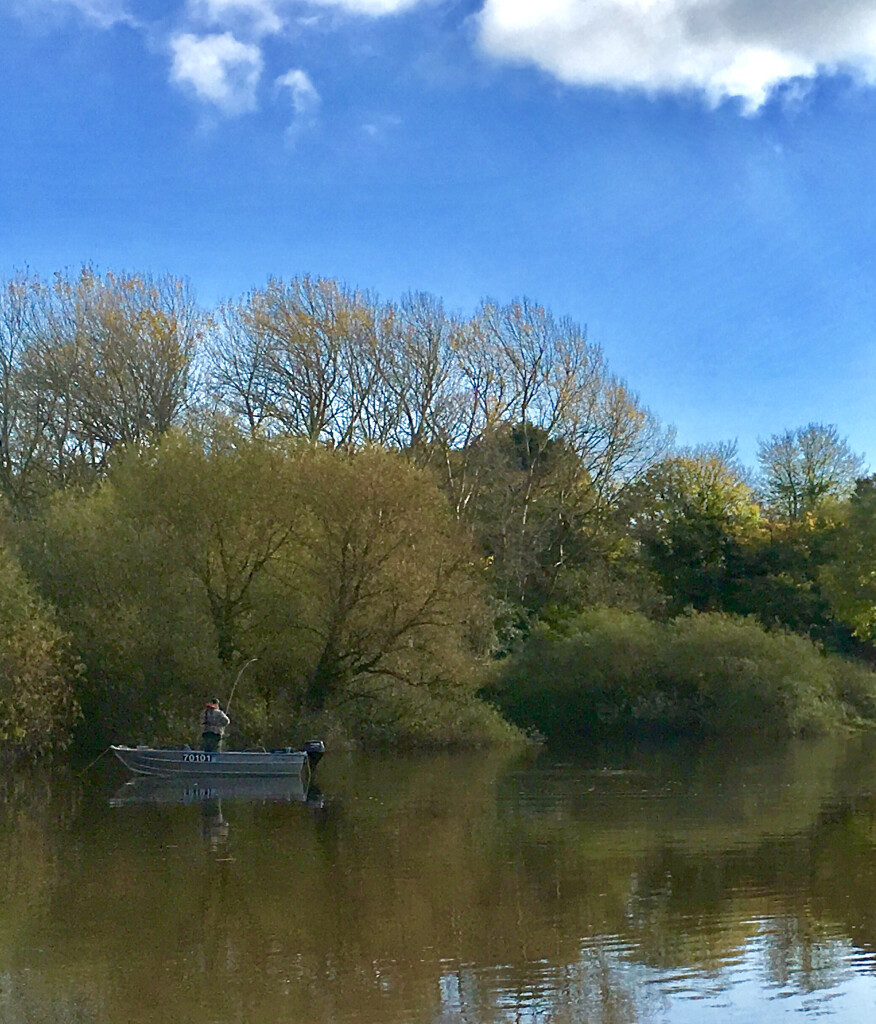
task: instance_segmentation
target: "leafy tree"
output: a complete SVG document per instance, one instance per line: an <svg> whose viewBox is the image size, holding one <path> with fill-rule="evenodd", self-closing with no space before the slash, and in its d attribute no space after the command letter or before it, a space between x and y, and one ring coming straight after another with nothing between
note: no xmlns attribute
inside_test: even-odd
<svg viewBox="0 0 876 1024"><path fill-rule="evenodd" d="M670 607L678 611L690 607L700 611L723 609L732 601L741 570L744 546L752 541L761 527L759 510L752 491L735 462L735 450L731 445L711 448L690 449L668 458L650 470L631 494L628 507L633 531L670 599Z"/></svg>
<svg viewBox="0 0 876 1024"><path fill-rule="evenodd" d="M79 741L98 750L108 743L192 738L191 709L199 706L204 693L215 690L222 673L216 652L216 642L206 602L157 525L133 518L110 480L87 492L70 489L56 494L41 517L20 524L22 554L29 572L58 610L59 623L68 632L85 668L77 684L77 697L83 712Z"/></svg>
<svg viewBox="0 0 876 1024"><path fill-rule="evenodd" d="M246 635L252 621L254 594L262 574L273 571L275 556L291 541L300 524L298 472L294 450L284 443L243 435L219 421L206 434L171 432L157 449L133 449L114 469L110 480L123 514L136 528L154 531L156 541L195 586L210 614L219 662L229 670L240 657L252 655Z"/></svg>
<svg viewBox="0 0 876 1024"><path fill-rule="evenodd" d="M308 519L306 542L294 557L304 573L302 619L310 652L305 703L308 709L321 709L334 701L355 698L372 699L389 684L442 691L471 692L474 685L471 655L474 637L485 621L476 563L433 480L397 456L374 448L349 457L314 449L303 462L301 500Z"/></svg>
<svg viewBox="0 0 876 1024"><path fill-rule="evenodd" d="M279 439L252 437L222 423L199 433L169 432L159 445L122 452L99 487L88 493L58 495L43 520L25 525L27 560L82 651L87 670L81 689L83 709L96 738L122 737L136 726L140 737L190 737L190 710L207 689L229 688L240 664L258 658L235 704L237 727L254 739L290 726L297 715L357 702L361 708L398 701L405 692L422 691L421 712L435 693L445 700L470 703L475 684L472 656L478 630L487 631L477 582L478 568L433 480L400 456L373 449L354 455Z"/></svg>
<svg viewBox="0 0 876 1024"><path fill-rule="evenodd" d="M733 590L724 606L725 610L756 617L769 628L778 624L823 643L827 649L848 654L860 653L860 645L855 641L850 628L835 615L822 584L821 571L834 557L836 524L833 518L821 517L800 522L769 522L741 547Z"/></svg>
<svg viewBox="0 0 876 1024"><path fill-rule="evenodd" d="M876 640L876 478L870 477L859 480L851 500L846 504L834 538L833 551L834 558L822 567L821 580L836 615L851 626L858 637L871 643Z"/></svg>
<svg viewBox="0 0 876 1024"><path fill-rule="evenodd" d="M758 458L761 468L761 486L768 511L780 519L789 522L798 522L822 509L826 503L843 500L851 494L863 465L862 457L852 452L846 440L840 437L836 426L811 423L806 426L774 435L759 444Z"/></svg>
<svg viewBox="0 0 876 1024"><path fill-rule="evenodd" d="M72 692L77 670L68 646L68 639L56 624L51 610L38 596L5 545L0 548L0 752L7 754L36 756L66 748L79 710Z"/></svg>
<svg viewBox="0 0 876 1024"><path fill-rule="evenodd" d="M188 436L171 430L157 447L132 448L117 456L106 479L92 492L59 494L43 519L23 526L28 563L74 637L87 668L81 702L95 742L110 737L129 739L133 727L143 739L169 734L190 738L189 717L182 717L206 692L228 688L240 662L260 653L264 575L299 519L291 486L294 461L281 446L238 434L220 425L208 432Z"/></svg>

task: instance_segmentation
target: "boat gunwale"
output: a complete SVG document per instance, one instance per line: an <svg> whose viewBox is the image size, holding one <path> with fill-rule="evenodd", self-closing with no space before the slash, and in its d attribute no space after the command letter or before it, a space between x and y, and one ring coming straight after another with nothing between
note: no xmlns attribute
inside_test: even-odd
<svg viewBox="0 0 876 1024"><path fill-rule="evenodd" d="M172 777L176 776L279 777L298 777L308 782L311 775L311 761L306 750L280 750L276 751L258 750L205 752L193 748L111 745L110 749L127 769L138 775ZM189 759L184 759L183 755L191 755Z"/></svg>

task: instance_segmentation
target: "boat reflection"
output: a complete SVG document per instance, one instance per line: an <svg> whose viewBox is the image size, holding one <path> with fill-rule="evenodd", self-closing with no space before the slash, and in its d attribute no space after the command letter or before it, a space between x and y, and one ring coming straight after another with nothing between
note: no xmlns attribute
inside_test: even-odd
<svg viewBox="0 0 876 1024"><path fill-rule="evenodd" d="M207 800L200 804L202 836L214 853L228 841L230 830L229 824L223 815L221 799L216 798Z"/></svg>
<svg viewBox="0 0 876 1024"><path fill-rule="evenodd" d="M205 804L216 801L234 801L302 803L319 808L324 806L323 796L316 785L307 786L299 777L269 777L207 778L203 779L143 777L130 780L121 787L108 802L115 807L136 803L180 804Z"/></svg>

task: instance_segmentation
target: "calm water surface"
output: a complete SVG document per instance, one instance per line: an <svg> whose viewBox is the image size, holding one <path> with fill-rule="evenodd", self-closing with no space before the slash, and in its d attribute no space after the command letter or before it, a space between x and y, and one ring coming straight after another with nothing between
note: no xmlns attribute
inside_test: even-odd
<svg viewBox="0 0 876 1024"><path fill-rule="evenodd" d="M103 761L85 775L8 776L0 782L0 1023L5 1024L168 1024L193 1020L223 1024L377 1024L493 1024L769 1022L806 1019L864 1024L876 1020L876 740L858 737L763 747L604 747L584 753L517 756L486 754L401 759L328 755L318 770L320 792L264 788L234 793L194 784L181 788L125 785L124 770Z"/></svg>

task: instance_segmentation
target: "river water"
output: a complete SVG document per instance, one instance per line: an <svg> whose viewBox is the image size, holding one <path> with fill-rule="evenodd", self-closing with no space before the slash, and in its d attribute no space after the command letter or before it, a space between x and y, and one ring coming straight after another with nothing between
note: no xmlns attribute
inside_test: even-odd
<svg viewBox="0 0 876 1024"><path fill-rule="evenodd" d="M572 753L482 753L405 758L326 755L311 791L265 787L237 793L194 782L180 788L127 785L125 770L104 760L84 774L8 775L0 784L0 1023L5 1024L173 1024L191 1020L216 1024L572 1024L695 1024L813 1020L863 1024L876 1019L876 737L843 737L789 744L604 746Z"/></svg>

